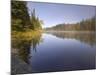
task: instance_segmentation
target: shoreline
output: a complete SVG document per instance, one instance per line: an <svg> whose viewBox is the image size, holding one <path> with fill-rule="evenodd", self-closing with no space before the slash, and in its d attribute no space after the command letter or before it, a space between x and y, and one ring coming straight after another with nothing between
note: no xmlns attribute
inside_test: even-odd
<svg viewBox="0 0 100 75"><path fill-rule="evenodd" d="M83 33L87 33L85 34L92 33L96 33L96 31L44 31L44 33L76 33L74 34L78 33L80 34Z"/></svg>
<svg viewBox="0 0 100 75"><path fill-rule="evenodd" d="M24 62L23 60L19 59L20 58L16 55L18 54L12 53L11 54L11 75L22 74L32 73L33 72L31 66Z"/></svg>

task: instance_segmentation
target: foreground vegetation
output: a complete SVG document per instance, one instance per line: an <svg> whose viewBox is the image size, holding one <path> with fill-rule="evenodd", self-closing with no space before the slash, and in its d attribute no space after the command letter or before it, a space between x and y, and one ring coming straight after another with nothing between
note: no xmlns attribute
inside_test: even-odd
<svg viewBox="0 0 100 75"><path fill-rule="evenodd" d="M25 32L13 32L12 35L12 53L14 53L18 55L24 62L28 63L28 62L30 51L31 42L33 45L31 46L35 46L32 48L36 48L36 47L41 40L41 31L28 31L30 32L27 31ZM32 43L32 41L33 41L33 42Z"/></svg>
<svg viewBox="0 0 100 75"><path fill-rule="evenodd" d="M12 1L11 4L12 5L11 8L11 15L12 15L11 19L11 23L12 31L23 31L36 30L42 30L42 26L41 26L43 22L41 21L43 20L39 20L39 19L35 14L35 8L32 13L31 11L31 16L29 15L27 6L27 2L23 1Z"/></svg>
<svg viewBox="0 0 100 75"><path fill-rule="evenodd" d="M12 54L15 53L23 60L27 63L28 63L28 60L30 51L29 48L30 50L30 45L33 40L34 42L33 41L34 47L35 49L35 47L40 40L41 35L42 31L42 26L43 22L44 21L40 20L39 19L36 15L35 10L34 8L33 13L32 11L30 16L28 10L27 6L27 2L25 1L18 1L12 0L11 3L11 34L12 50Z"/></svg>

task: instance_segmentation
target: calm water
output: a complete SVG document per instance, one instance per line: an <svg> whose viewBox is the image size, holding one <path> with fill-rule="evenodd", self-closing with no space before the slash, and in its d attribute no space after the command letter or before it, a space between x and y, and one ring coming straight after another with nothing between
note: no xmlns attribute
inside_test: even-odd
<svg viewBox="0 0 100 75"><path fill-rule="evenodd" d="M77 70L94 69L95 69L96 63L95 64L96 51L95 34L96 33L81 33L75 32L77 33L69 32L47 32L49 33L44 33L40 36L37 38L30 41L26 43L24 41L24 44L20 46L23 46L24 48L22 52L20 49L19 54L25 62L26 62L31 65L34 72L43 72L58 71L62 71Z"/></svg>

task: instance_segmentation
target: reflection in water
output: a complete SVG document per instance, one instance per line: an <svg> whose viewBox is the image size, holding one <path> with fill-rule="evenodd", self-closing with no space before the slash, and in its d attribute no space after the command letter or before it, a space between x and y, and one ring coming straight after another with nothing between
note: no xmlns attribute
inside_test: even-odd
<svg viewBox="0 0 100 75"><path fill-rule="evenodd" d="M82 32L81 33L77 32L48 32L48 34L38 34L33 38L28 38L22 37L12 41L12 47L16 49L18 49L18 53L19 57L27 63L31 65L34 72L48 72L53 71L76 70L93 69L95 69L95 41L95 33L91 32L86 33ZM43 40L41 39L42 37L43 39ZM73 40L74 39L76 40ZM85 43L82 43L83 42Z"/></svg>
<svg viewBox="0 0 100 75"><path fill-rule="evenodd" d="M34 50L32 51L37 52L37 47L39 44L39 43L43 41L41 37L41 35L37 37L32 39L31 41L30 50Z"/></svg>
<svg viewBox="0 0 100 75"><path fill-rule="evenodd" d="M30 53L31 57L29 61L30 61L30 64L35 73L40 72L38 73L43 72L47 72L62 71L77 70L94 69L95 69L95 33L73 33L53 32L52 33L50 32L49 34L45 34L45 32L42 36L43 40L43 42L38 45L36 49L37 49L37 51L36 53L33 49ZM79 39L80 41L80 42L78 41ZM74 39L76 40L73 40Z"/></svg>
<svg viewBox="0 0 100 75"><path fill-rule="evenodd" d="M96 39L95 41L96 37L96 33L94 32L46 32L60 38L67 39L71 39L80 40L78 41L86 43L92 46L96 44Z"/></svg>
<svg viewBox="0 0 100 75"><path fill-rule="evenodd" d="M31 50L30 46L30 44L35 52L36 52L36 48L39 43L41 39L41 33L36 33L38 34L34 37L29 38L23 37L14 39L12 42L12 48L17 49L17 54L19 57L20 58L27 63L29 63L29 58L32 57L28 54L30 54L30 48ZM32 46L31 44L32 41Z"/></svg>

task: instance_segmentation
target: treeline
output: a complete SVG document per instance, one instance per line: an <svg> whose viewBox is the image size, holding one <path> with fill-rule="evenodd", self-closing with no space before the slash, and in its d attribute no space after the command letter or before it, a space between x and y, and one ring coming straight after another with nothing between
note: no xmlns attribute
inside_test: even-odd
<svg viewBox="0 0 100 75"><path fill-rule="evenodd" d="M89 19L83 20L80 22L73 24L59 24L55 26L48 28L44 29L46 30L53 31L53 30L60 31L96 31L96 17L95 16Z"/></svg>
<svg viewBox="0 0 100 75"><path fill-rule="evenodd" d="M38 29L42 29L41 22L38 17L34 16L36 15L30 15L32 16L29 15L27 6L27 2L23 1L16 1L12 0L11 3L11 24L12 30L19 31L23 31L31 29L33 30ZM32 12L32 14L35 14L35 12Z"/></svg>

